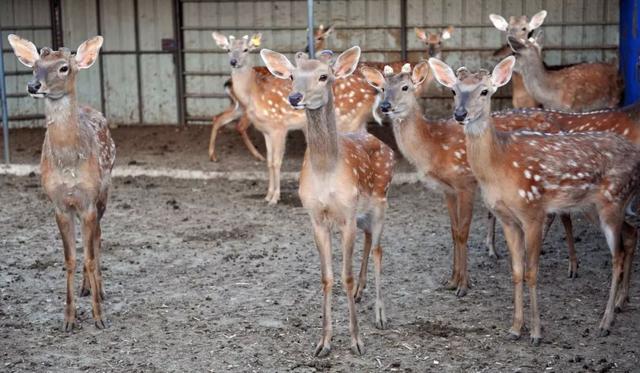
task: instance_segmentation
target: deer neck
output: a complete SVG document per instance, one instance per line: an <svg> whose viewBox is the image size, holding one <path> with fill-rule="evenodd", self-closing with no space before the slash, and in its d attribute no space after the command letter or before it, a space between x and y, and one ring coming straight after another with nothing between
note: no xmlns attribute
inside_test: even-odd
<svg viewBox="0 0 640 373"><path fill-rule="evenodd" d="M523 78L524 85L527 90L533 97L537 101L543 103L554 99L549 95L554 91L552 78L547 71L541 56L539 53L527 58L519 58L519 71Z"/></svg>
<svg viewBox="0 0 640 373"><path fill-rule="evenodd" d="M408 115L402 118L397 118L392 121L393 132L399 147L404 156L410 159L414 164L417 158L413 155L424 153L424 146L430 144L425 144L430 138L430 129L428 125L424 125L424 119L421 111L416 101L412 106Z"/></svg>
<svg viewBox="0 0 640 373"><path fill-rule="evenodd" d="M334 170L336 166L338 157L338 136L337 134L332 87L328 85L328 92L329 98L327 104L317 109L306 109L307 123L307 141L310 161L313 172L320 173L328 173Z"/></svg>
<svg viewBox="0 0 640 373"><path fill-rule="evenodd" d="M468 161L476 177L481 181L490 179L491 176L495 174L499 161L503 159L503 152L501 144L496 132L494 124L490 114L490 106L477 118L472 120L466 124L464 129L465 135Z"/></svg>
<svg viewBox="0 0 640 373"><path fill-rule="evenodd" d="M81 127L77 100L75 92L71 92L61 98L53 100L45 97L45 110L47 130L43 150L43 157L51 159L55 166L63 168L72 168L76 166L80 160L87 158L91 151L91 137L87 134L88 128Z"/></svg>
<svg viewBox="0 0 640 373"><path fill-rule="evenodd" d="M248 64L240 68L233 68L231 75L233 85L233 89L236 96L241 103L245 106L247 106L252 85L254 84L256 79L254 70L252 64Z"/></svg>

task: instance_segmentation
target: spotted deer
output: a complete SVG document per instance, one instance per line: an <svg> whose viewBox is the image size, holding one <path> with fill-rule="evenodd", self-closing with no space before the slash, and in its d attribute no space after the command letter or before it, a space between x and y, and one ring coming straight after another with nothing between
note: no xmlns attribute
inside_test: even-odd
<svg viewBox="0 0 640 373"><path fill-rule="evenodd" d="M360 57L360 48L355 46L340 54L334 64L330 66L331 54L327 51L320 54L319 60L308 58L304 53L298 53L295 59L296 67L283 55L266 49L261 50L261 56L271 73L278 78L294 81L288 99L291 105L297 109L304 109L308 121L307 136L307 147L300 176L299 195L304 206L310 214L316 244L320 257L323 295L323 330L321 339L315 350L316 356L326 356L330 351L330 344L332 336L331 301L333 282L331 251L331 227L335 225L342 232L342 254L343 258L342 279L346 294L349 312L349 328L351 335L351 351L359 356L364 353L363 345L359 332L355 303L357 291L352 272L353 249L357 225L365 232L364 262L373 246L376 279L375 326L382 329L386 324L381 288L382 249L380 242L387 199L387 192L391 182L394 163L393 151L381 141L366 132L342 134L337 131L333 85L343 81L355 71ZM356 220L359 207L364 207L364 215Z"/></svg>
<svg viewBox="0 0 640 373"><path fill-rule="evenodd" d="M524 39L508 35L508 42L515 54L525 87L531 96L546 108L551 109L574 112L579 112L618 107L622 95L623 83L616 66L608 63L582 63L570 66L557 70L550 70L545 66L542 56L542 30L536 30L531 37Z"/></svg>
<svg viewBox="0 0 640 373"><path fill-rule="evenodd" d="M427 48L427 58L435 57L438 58L442 58L442 45L443 41L450 39L452 34L454 30L454 26L449 26L438 32L428 32L421 28L416 27L415 32L418 39L424 43Z"/></svg>
<svg viewBox="0 0 640 373"><path fill-rule="evenodd" d="M501 220L511 257L514 292L514 310L513 323L508 335L512 339L519 339L524 321L523 298L523 279L529 287L531 315L530 336L532 345L539 345L542 338L537 293L537 276L543 227L546 214L580 209L595 211L612 255L612 278L609 296L604 314L599 326L600 336L608 335L615 316L614 310L621 308L628 300L632 260L637 239L637 230L625 222L624 208L638 192L640 185L640 150L619 135L606 132L568 133L548 134L540 132L523 131L510 133L498 131L490 114L490 99L497 89L509 82L516 58L511 55L499 63L491 74L484 70L473 73L462 67L455 74L449 66L437 59L430 59L429 64L438 82L454 91L454 117L464 128L468 162L481 188L484 202Z"/></svg>
<svg viewBox="0 0 640 373"><path fill-rule="evenodd" d="M213 37L218 46L228 51L232 73L233 91L245 110L248 118L264 136L267 150L267 159L269 171L269 188L265 199L271 204L276 204L280 197L280 171L285 149L286 134L291 130L303 130L306 126L306 117L303 112L293 109L288 103L285 93L291 90L291 82L260 73L251 66L250 53L260 45L261 35L245 36L239 39L214 32ZM353 74L334 86L335 107L337 118L337 124L339 132L350 132L363 130L368 120L372 115L371 110L374 102L375 92L359 74Z"/></svg>
<svg viewBox="0 0 640 373"><path fill-rule="evenodd" d="M520 16L511 16L508 21L502 16L495 14L490 14L490 19L495 28L506 33L507 36L511 36L522 39L530 37L535 29L537 29L542 25L547 14L547 10L542 10L529 19L526 15ZM511 80L512 86L512 103L514 108L518 108L539 107L540 105L527 91L520 73L514 72ZM504 57L513 53L509 45L505 44L504 46L494 53L494 56L500 57Z"/></svg>
<svg viewBox="0 0 640 373"><path fill-rule="evenodd" d="M76 76L79 71L91 67L96 60L104 39L100 35L84 42L79 46L75 55L65 48L54 51L44 46L39 53L32 42L12 34L7 37L19 62L33 69L33 79L28 82L27 91L33 98L44 98L47 129L45 135L40 166L42 183L45 193L54 205L56 221L63 241L66 276L66 301L63 330L70 331L78 325L73 293L74 277L76 267L75 216L79 218L82 226L84 257L84 275L81 296L92 294L93 317L97 328L102 329L106 327L101 306L104 296L100 260L101 234L100 223L106 208L110 183L110 175L115 159L115 147L105 118L101 113L87 106L78 106L76 91Z"/></svg>
<svg viewBox="0 0 640 373"><path fill-rule="evenodd" d="M220 128L236 120L236 129L241 136L245 145L254 158L260 161L266 160L255 147L247 133L248 128L251 124L241 105L241 103L235 95L231 78L224 83L224 89L230 101L230 106L226 108L223 112L213 117L212 122L212 129L209 144L209 156L210 160L215 162L218 160L215 149L216 138ZM329 36L334 30L333 26L326 27L321 24L315 32L314 35L315 50L321 50L325 49L326 41ZM266 75L270 74L265 67L253 67L257 72ZM308 45L304 48L308 51Z"/></svg>

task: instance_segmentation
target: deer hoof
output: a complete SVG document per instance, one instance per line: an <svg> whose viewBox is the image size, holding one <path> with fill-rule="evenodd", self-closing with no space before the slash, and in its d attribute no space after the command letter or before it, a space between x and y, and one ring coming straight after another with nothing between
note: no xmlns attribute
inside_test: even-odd
<svg viewBox="0 0 640 373"><path fill-rule="evenodd" d="M609 330L605 328L601 328L599 332L599 337L605 337L609 335L610 333L610 331Z"/></svg>
<svg viewBox="0 0 640 373"><path fill-rule="evenodd" d="M376 316L375 327L378 329L383 330L386 328L387 324L386 316L384 311L384 307L381 305L376 305Z"/></svg>
<svg viewBox="0 0 640 373"><path fill-rule="evenodd" d="M513 332L514 331L509 331L506 336L506 339L510 341L516 341L520 339L520 335Z"/></svg>
<svg viewBox="0 0 640 373"><path fill-rule="evenodd" d="M323 338L315 349L315 353L314 354L315 356L320 358L328 356L331 351L331 348L329 343L325 343Z"/></svg>
<svg viewBox="0 0 640 373"><path fill-rule="evenodd" d="M90 295L90 289L83 286L80 291L79 296L81 297L85 297Z"/></svg>
<svg viewBox="0 0 640 373"><path fill-rule="evenodd" d="M352 353L357 356L363 356L365 352L363 344L359 337L357 337L355 341L352 343L351 348Z"/></svg>
<svg viewBox="0 0 640 373"><path fill-rule="evenodd" d="M70 319L72 320L65 320L63 324L63 331L66 332L71 332L75 329L81 329L81 325L74 319Z"/></svg>
<svg viewBox="0 0 640 373"><path fill-rule="evenodd" d="M468 289L467 287L458 287L456 291L456 296L460 298L461 298L467 295Z"/></svg>
<svg viewBox="0 0 640 373"><path fill-rule="evenodd" d="M541 337L531 337L530 340L530 344L535 347L536 347L540 346L541 342Z"/></svg>
<svg viewBox="0 0 640 373"><path fill-rule="evenodd" d="M105 322L101 319L97 319L99 320L95 320L95 327L98 329L102 330L107 328L107 326Z"/></svg>
<svg viewBox="0 0 640 373"><path fill-rule="evenodd" d="M364 288L364 286L361 287L360 284L358 284L354 295L354 299L355 303L360 303L361 299L362 299L362 295Z"/></svg>

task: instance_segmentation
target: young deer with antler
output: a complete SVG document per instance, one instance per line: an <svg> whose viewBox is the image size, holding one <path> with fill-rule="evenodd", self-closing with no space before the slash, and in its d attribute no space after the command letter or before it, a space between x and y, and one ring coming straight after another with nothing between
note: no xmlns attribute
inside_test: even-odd
<svg viewBox="0 0 640 373"><path fill-rule="evenodd" d="M243 108L241 102L236 96L234 92L232 79L228 79L224 85L224 89L230 101L230 106L213 118L212 128L209 145L209 156L210 160L215 162L218 160L215 149L215 142L220 128L227 124L237 120L236 129L240 134L246 147L257 160L264 161L265 159L255 147L248 136L247 131L251 123ZM325 27L321 24L315 32L314 37L315 50L317 51L325 49L326 41L329 36L333 31L333 26ZM262 67L254 67L256 72L265 75L270 74L266 68Z"/></svg>
<svg viewBox="0 0 640 373"><path fill-rule="evenodd" d="M101 113L87 106L78 106L75 83L78 70L89 68L96 60L104 39L99 35L82 43L74 56L66 47L54 52L45 46L39 54L34 43L13 34L7 38L20 62L33 69L34 78L28 83L28 92L32 97L45 99L45 109L47 129L44 141L40 166L42 184L46 194L54 204L56 219L63 241L67 285L64 330L69 332L77 325L73 289L73 280L76 267L75 216L79 217L82 225L84 256L84 277L81 295L92 294L92 309L96 328L105 328L101 305L104 296L100 263L101 232L100 221L106 209L111 172L115 159L115 149L106 120Z"/></svg>
<svg viewBox="0 0 640 373"><path fill-rule="evenodd" d="M495 14L490 14L490 19L495 28L506 33L507 37L511 36L522 39L526 39L532 35L533 31L541 26L547 14L546 10L542 10L529 19L526 15L520 16L511 16L508 21L502 16ZM539 107L540 105L528 92L524 84L523 77L519 73L514 72L511 80L512 86L512 103L514 108L528 108ZM505 44L504 46L494 53L494 56L500 57L504 57L513 53L509 45Z"/></svg>
<svg viewBox="0 0 640 373"><path fill-rule="evenodd" d="M233 91L245 109L248 118L260 132L264 134L267 150L267 158L269 170L269 189L265 199L271 204L277 203L280 197L280 171L285 149L287 131L305 129L306 119L304 113L291 108L284 93L291 90L291 82L262 74L251 66L249 54L260 45L261 35L257 34L250 38L246 36L240 39L224 36L214 31L213 36L218 46L228 51L232 70ZM372 116L371 109L374 102L375 92L362 78L351 75L333 88L336 104L337 125L340 132L350 132L362 130Z"/></svg>
<svg viewBox="0 0 640 373"><path fill-rule="evenodd" d="M529 38L521 38L509 35L508 42L514 52L518 62L518 69L522 75L525 86L530 95L547 109L551 109L574 112L581 112L601 109L614 108L618 106L622 95L623 83L616 66L608 63L582 63L555 70L550 70L545 66L542 56L542 30L536 30Z"/></svg>
<svg viewBox="0 0 640 373"><path fill-rule="evenodd" d="M595 209L612 255L612 281L606 309L600 327L600 335L607 335L614 319L614 310L623 306L628 299L632 261L637 237L637 230L624 221L625 207L640 189L640 149L618 135L604 132L547 134L526 131L507 133L497 131L490 115L491 97L495 91L509 81L516 59L512 55L499 63L490 75L487 71L472 73L464 68L459 69L456 76L449 66L437 59L430 59L429 63L437 81L454 91L454 118L464 126L468 162L482 189L484 201L501 220L511 257L514 287L514 316L509 335L513 340L519 338L524 321L523 298L523 279L528 283L531 306L531 343L538 346L541 339L541 328L537 294L537 276L544 219L546 214L578 209Z"/></svg>
<svg viewBox="0 0 640 373"><path fill-rule="evenodd" d="M316 356L326 356L330 351L330 342L332 337L331 302L333 279L331 252L331 226L336 225L342 233L342 251L343 257L342 280L345 287L350 317L351 348L354 354L363 355L363 344L359 334L355 302L356 290L352 270L352 256L357 225L365 231L364 262L372 246L376 276L376 292L375 313L377 328L384 328L386 321L380 286L382 251L380 240L387 201L387 193L392 177L394 158L392 150L377 138L363 131L357 133L339 134L337 129L332 86L341 82L355 71L360 55L360 48L355 46L342 53L331 67L331 54L327 51L321 53L320 60L310 59L303 53L296 54L295 68L284 55L265 49L260 54L273 75L279 78L293 81L293 87L288 99L293 107L304 110L308 121L307 136L307 148L300 176L299 194L303 204L310 214L317 248L320 256L323 293L323 335L315 351ZM365 206L366 212L363 219L356 219L359 206Z"/></svg>

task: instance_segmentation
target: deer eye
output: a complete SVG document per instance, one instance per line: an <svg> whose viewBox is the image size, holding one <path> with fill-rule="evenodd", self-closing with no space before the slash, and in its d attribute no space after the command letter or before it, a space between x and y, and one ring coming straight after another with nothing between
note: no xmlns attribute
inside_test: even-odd
<svg viewBox="0 0 640 373"><path fill-rule="evenodd" d="M481 91L481 96L487 96L488 92L488 91L489 90L485 89Z"/></svg>
<svg viewBox="0 0 640 373"><path fill-rule="evenodd" d="M523 26L522 31L526 31L526 27L524 27Z"/></svg>
<svg viewBox="0 0 640 373"><path fill-rule="evenodd" d="M403 92L404 91L408 91L409 87L406 85L402 87Z"/></svg>
<svg viewBox="0 0 640 373"><path fill-rule="evenodd" d="M290 75L290 80L293 81L294 79L293 75Z"/></svg>
<svg viewBox="0 0 640 373"><path fill-rule="evenodd" d="M61 73L65 73L69 71L69 67L67 65L63 65L65 66L60 67L59 72Z"/></svg>
<svg viewBox="0 0 640 373"><path fill-rule="evenodd" d="M320 74L319 81L323 82L327 80L328 78L329 77L325 74L322 74L321 76Z"/></svg>
<svg viewBox="0 0 640 373"><path fill-rule="evenodd" d="M242 51L247 52L250 50L247 48L246 48Z"/></svg>
<svg viewBox="0 0 640 373"><path fill-rule="evenodd" d="M454 97L455 95L456 97L456 93L455 90L451 90L451 91Z"/></svg>

